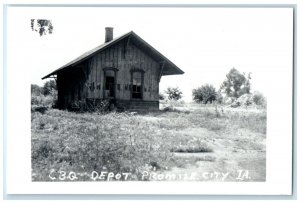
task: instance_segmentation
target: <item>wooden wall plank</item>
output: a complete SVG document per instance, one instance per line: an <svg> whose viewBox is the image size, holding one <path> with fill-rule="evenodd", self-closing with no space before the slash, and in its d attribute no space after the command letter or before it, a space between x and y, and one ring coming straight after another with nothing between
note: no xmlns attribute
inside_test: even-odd
<svg viewBox="0 0 300 204"><path fill-rule="evenodd" d="M58 77L58 84L63 80L65 81L60 88L60 93L59 98L61 99L61 103L70 103L72 100L72 87L75 91L74 97L79 100L79 93L82 99L89 98L103 98L104 80L103 68L112 67L119 69L117 76L117 84L120 84L120 90L116 89L116 98L122 100L130 100L130 91L131 75L130 70L133 68L139 68L145 70L144 79L144 86L147 90L145 91L143 96L145 101L154 101L158 100L158 92L159 84L158 80L159 64L150 57L143 51L130 42L124 56L124 51L127 41L125 40L99 53L80 64L83 68L76 72L77 71L66 72ZM94 82L95 89L91 90L88 86ZM100 83L100 89L98 88ZM125 88L127 85L127 91Z"/></svg>

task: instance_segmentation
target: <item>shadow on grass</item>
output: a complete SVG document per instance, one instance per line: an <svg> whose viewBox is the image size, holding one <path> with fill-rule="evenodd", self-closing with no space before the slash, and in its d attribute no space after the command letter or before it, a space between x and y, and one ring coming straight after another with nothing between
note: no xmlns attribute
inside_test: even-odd
<svg viewBox="0 0 300 204"><path fill-rule="evenodd" d="M176 147L171 149L171 152L180 153L205 153L214 152L212 151L214 150L206 145L202 145L204 146L192 147L184 147L186 146Z"/></svg>

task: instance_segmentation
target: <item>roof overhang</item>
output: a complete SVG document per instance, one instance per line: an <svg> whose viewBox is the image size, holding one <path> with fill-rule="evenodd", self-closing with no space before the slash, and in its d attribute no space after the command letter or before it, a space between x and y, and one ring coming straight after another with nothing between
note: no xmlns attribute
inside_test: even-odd
<svg viewBox="0 0 300 204"><path fill-rule="evenodd" d="M140 37L132 31L130 32L125 34L108 42L101 45L85 53L73 60L45 76L41 79L45 79L57 74L58 72L74 67L85 60L112 46L124 39L129 38L131 43L133 43L152 57L157 61L157 62L165 64L162 68L162 76L165 75L173 75L184 74L184 72L168 59Z"/></svg>

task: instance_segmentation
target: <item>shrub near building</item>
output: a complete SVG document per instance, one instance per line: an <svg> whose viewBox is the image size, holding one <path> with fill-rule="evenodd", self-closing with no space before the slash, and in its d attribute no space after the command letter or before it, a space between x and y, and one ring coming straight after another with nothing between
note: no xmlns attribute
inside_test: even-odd
<svg viewBox="0 0 300 204"><path fill-rule="evenodd" d="M215 101L221 97L221 95L217 93L215 88L211 85L210 84L206 84L198 88L194 89L193 89L192 93L193 97L193 100L198 103L205 103L203 104L211 103Z"/></svg>
<svg viewBox="0 0 300 204"><path fill-rule="evenodd" d="M43 86L39 86L35 84L32 84L31 87L31 103L32 109L43 107L46 108L55 107L57 102L57 93L56 82L53 80L49 80L51 81L47 81Z"/></svg>

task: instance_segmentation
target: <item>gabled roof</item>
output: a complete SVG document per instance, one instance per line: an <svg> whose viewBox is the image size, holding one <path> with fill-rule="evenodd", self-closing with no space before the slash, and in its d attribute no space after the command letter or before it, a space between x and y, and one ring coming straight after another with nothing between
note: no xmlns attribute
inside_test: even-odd
<svg viewBox="0 0 300 204"><path fill-rule="evenodd" d="M73 67L83 61L95 55L117 43L126 38L130 38L130 42L134 42L137 46L143 50L145 50L147 54L151 55L155 60L161 63L165 63L164 64L161 76L162 75L170 75L183 74L184 72L168 59L155 49L149 44L136 34L132 31L103 44L91 50L86 52L68 63L45 76L41 79L45 79L53 75L57 74L57 72Z"/></svg>

